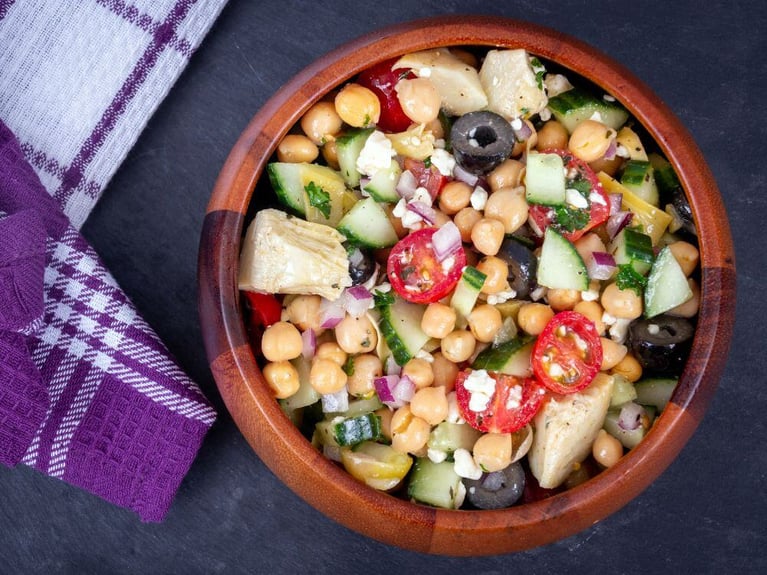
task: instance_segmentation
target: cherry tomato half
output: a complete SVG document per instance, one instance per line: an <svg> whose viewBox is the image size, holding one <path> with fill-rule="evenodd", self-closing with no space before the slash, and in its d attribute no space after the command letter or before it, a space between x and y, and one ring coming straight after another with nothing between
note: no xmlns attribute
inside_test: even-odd
<svg viewBox="0 0 767 575"><path fill-rule="evenodd" d="M451 179L442 174L435 166L431 165L427 167L423 161L406 157L404 161L404 169L410 171L415 177L418 186L426 189L429 193L432 199L435 200L442 188Z"/></svg>
<svg viewBox="0 0 767 575"><path fill-rule="evenodd" d="M432 237L438 228L431 227L415 231L402 238L391 250L387 263L387 275L394 290L404 299L417 303L429 303L437 301L446 296L456 285L466 264L466 256L463 246L440 262L437 258L432 245Z"/></svg>
<svg viewBox="0 0 767 575"><path fill-rule="evenodd" d="M408 68L392 70L392 66L396 63L397 58L381 62L362 72L358 75L357 83L373 91L378 98L381 106L381 114L377 126L381 130L387 132L401 132L406 130L412 122L405 114L399 102L395 88L400 79L407 78L416 78Z"/></svg>
<svg viewBox="0 0 767 575"><path fill-rule="evenodd" d="M468 424L479 431L494 433L511 433L522 428L530 422L539 410L545 398L545 389L537 383L534 378L521 378L491 371L477 370L478 373L484 372L495 381L495 388L484 409L477 411L471 409L472 394L482 393L467 389L467 380L474 370L469 369L459 372L455 385L456 397L461 415Z"/></svg>
<svg viewBox="0 0 767 575"><path fill-rule="evenodd" d="M581 314L573 311L564 311L555 315L547 324L534 345L532 357L533 372L540 382L550 391L561 394L573 393L583 389L590 384L600 369L602 362L602 345L599 335L593 322Z"/></svg>
<svg viewBox="0 0 767 575"><path fill-rule="evenodd" d="M590 230L606 221L609 216L609 200L597 176L588 164L577 158L567 151L560 149L547 149L542 153L555 153L562 157L567 171L566 182L566 187L577 189L584 193L589 203L589 208L576 208L572 206L557 209L550 206L538 205L531 205L529 209L529 215L542 234L549 225L554 226L564 237L573 242Z"/></svg>

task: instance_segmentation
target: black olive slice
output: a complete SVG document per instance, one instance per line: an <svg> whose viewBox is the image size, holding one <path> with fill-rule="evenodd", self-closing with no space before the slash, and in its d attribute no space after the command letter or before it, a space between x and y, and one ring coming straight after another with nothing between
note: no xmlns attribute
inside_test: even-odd
<svg viewBox="0 0 767 575"><path fill-rule="evenodd" d="M681 187L676 187L671 194L671 202L674 209L682 222L682 228L687 232L693 235L697 236L697 231L695 226L691 208L687 199Z"/></svg>
<svg viewBox="0 0 767 575"><path fill-rule="evenodd" d="M349 261L349 273L352 280L352 285L357 285L364 284L372 276L375 271L376 262L370 253L361 250L356 246L347 250Z"/></svg>
<svg viewBox="0 0 767 575"><path fill-rule="evenodd" d="M629 332L629 347L646 372L658 375L679 375L682 370L691 345L694 328L692 323L688 319L665 315L661 315L650 319L640 319L630 325Z"/></svg>
<svg viewBox="0 0 767 575"><path fill-rule="evenodd" d="M516 299L525 299L537 286L536 278L537 274L537 259L531 249L525 245L523 237L518 239L513 236L509 236L504 239L497 256L508 264L508 281L510 286L516 293Z"/></svg>
<svg viewBox="0 0 767 575"><path fill-rule="evenodd" d="M467 492L467 500L475 507L481 509L499 509L511 506L519 500L524 490L525 482L525 474L520 462L515 462L502 470L483 474L479 480L463 479Z"/></svg>
<svg viewBox="0 0 767 575"><path fill-rule="evenodd" d="M508 121L499 115L488 111L479 111L465 114L456 120L451 129L451 142L453 153L458 164L470 172L479 175L486 174L510 156L515 140L512 128Z"/></svg>

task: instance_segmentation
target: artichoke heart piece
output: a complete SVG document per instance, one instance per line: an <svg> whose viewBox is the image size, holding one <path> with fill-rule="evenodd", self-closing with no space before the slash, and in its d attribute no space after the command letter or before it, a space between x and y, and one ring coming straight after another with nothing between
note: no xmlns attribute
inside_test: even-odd
<svg viewBox="0 0 767 575"><path fill-rule="evenodd" d="M536 77L536 73L532 68L528 54L523 48L513 50L492 50L488 52L479 73L480 82L488 98L488 109L504 117L509 121L519 117L528 117L541 111L547 105L548 101L542 80Z"/></svg>
<svg viewBox="0 0 767 575"><path fill-rule="evenodd" d="M482 86L476 69L464 62L445 48L410 53L403 56L393 65L392 69L405 68L411 68L413 73L420 77L428 78L434 85L440 95L442 108L448 115L457 116L486 108L488 100Z"/></svg>
<svg viewBox="0 0 767 575"><path fill-rule="evenodd" d="M543 406L534 419L533 423L535 430L532 446L528 454L531 471L543 488L555 488L564 482L577 464L583 461L591 451L594 440L602 427L610 402L614 382L613 377L600 372L590 385L582 391L567 395L555 395Z"/></svg>
<svg viewBox="0 0 767 575"><path fill-rule="evenodd" d="M303 220L274 209L266 209L258 212L248 229L244 239L240 262L239 289L272 293L295 294L318 294L330 300L338 299L344 288L351 285L346 252L342 244L345 238L336 230L328 226Z"/></svg>

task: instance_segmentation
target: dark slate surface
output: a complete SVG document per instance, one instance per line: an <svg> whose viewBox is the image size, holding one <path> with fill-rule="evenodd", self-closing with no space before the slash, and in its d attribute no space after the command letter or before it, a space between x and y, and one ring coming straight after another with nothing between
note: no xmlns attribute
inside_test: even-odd
<svg viewBox="0 0 767 575"><path fill-rule="evenodd" d="M765 141L765 36L767 13L764 2L653 3L520 0L513 3L441 0L401 3L345 1L321 2L232 0L110 185L84 230L126 291L221 412L163 525L141 524L134 515L29 469L0 469L0 573L354 573L358 572L575 573L598 572L767 573L767 480L764 320L767 316L763 230L767 199L763 152ZM736 332L727 369L702 425L674 463L649 489L619 512L574 537L530 552L478 559L449 559L402 551L360 536L328 520L283 486L250 450L224 409L206 364L196 312L196 251L206 202L221 164L250 117L289 78L321 54L376 27L418 17L454 13L490 13L530 20L574 35L613 56L653 88L689 128L711 166L729 212L737 252L739 293Z"/></svg>

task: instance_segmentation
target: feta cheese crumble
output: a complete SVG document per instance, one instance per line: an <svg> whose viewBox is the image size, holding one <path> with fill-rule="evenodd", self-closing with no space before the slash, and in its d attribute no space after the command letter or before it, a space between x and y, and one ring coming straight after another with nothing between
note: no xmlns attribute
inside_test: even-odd
<svg viewBox="0 0 767 575"><path fill-rule="evenodd" d="M477 186L473 191L470 197L470 201L471 205L475 210L479 211L483 211L485 207L488 197L488 193L483 187Z"/></svg>
<svg viewBox="0 0 767 575"><path fill-rule="evenodd" d="M473 458L471 453L467 449L459 448L453 453L454 461L454 470L456 474L463 478L472 479L476 480L481 478L482 474L482 470L476 463Z"/></svg>
<svg viewBox="0 0 767 575"><path fill-rule="evenodd" d="M456 163L455 159L450 153L443 149L435 148L431 156L431 164L437 168L442 175L447 176L452 176Z"/></svg>
<svg viewBox="0 0 767 575"><path fill-rule="evenodd" d="M515 385L509 389L508 396L507 400L505 404L506 409L512 410L517 409L521 406L522 398L522 387L519 385Z"/></svg>
<svg viewBox="0 0 767 575"><path fill-rule="evenodd" d="M469 406L470 410L476 412L484 411L495 392L495 381L488 373L486 369L480 369L471 372L464 382L464 388L470 393Z"/></svg>
<svg viewBox="0 0 767 575"><path fill-rule="evenodd" d="M572 188L567 188L565 191L565 197L566 203L574 207L579 208L587 209L589 206L587 199L577 190Z"/></svg>
<svg viewBox="0 0 767 575"><path fill-rule="evenodd" d="M356 168L360 173L369 176L373 176L378 170L387 169L391 166L391 160L396 154L391 142L382 131L375 130L370 134L365 143L356 162Z"/></svg>

